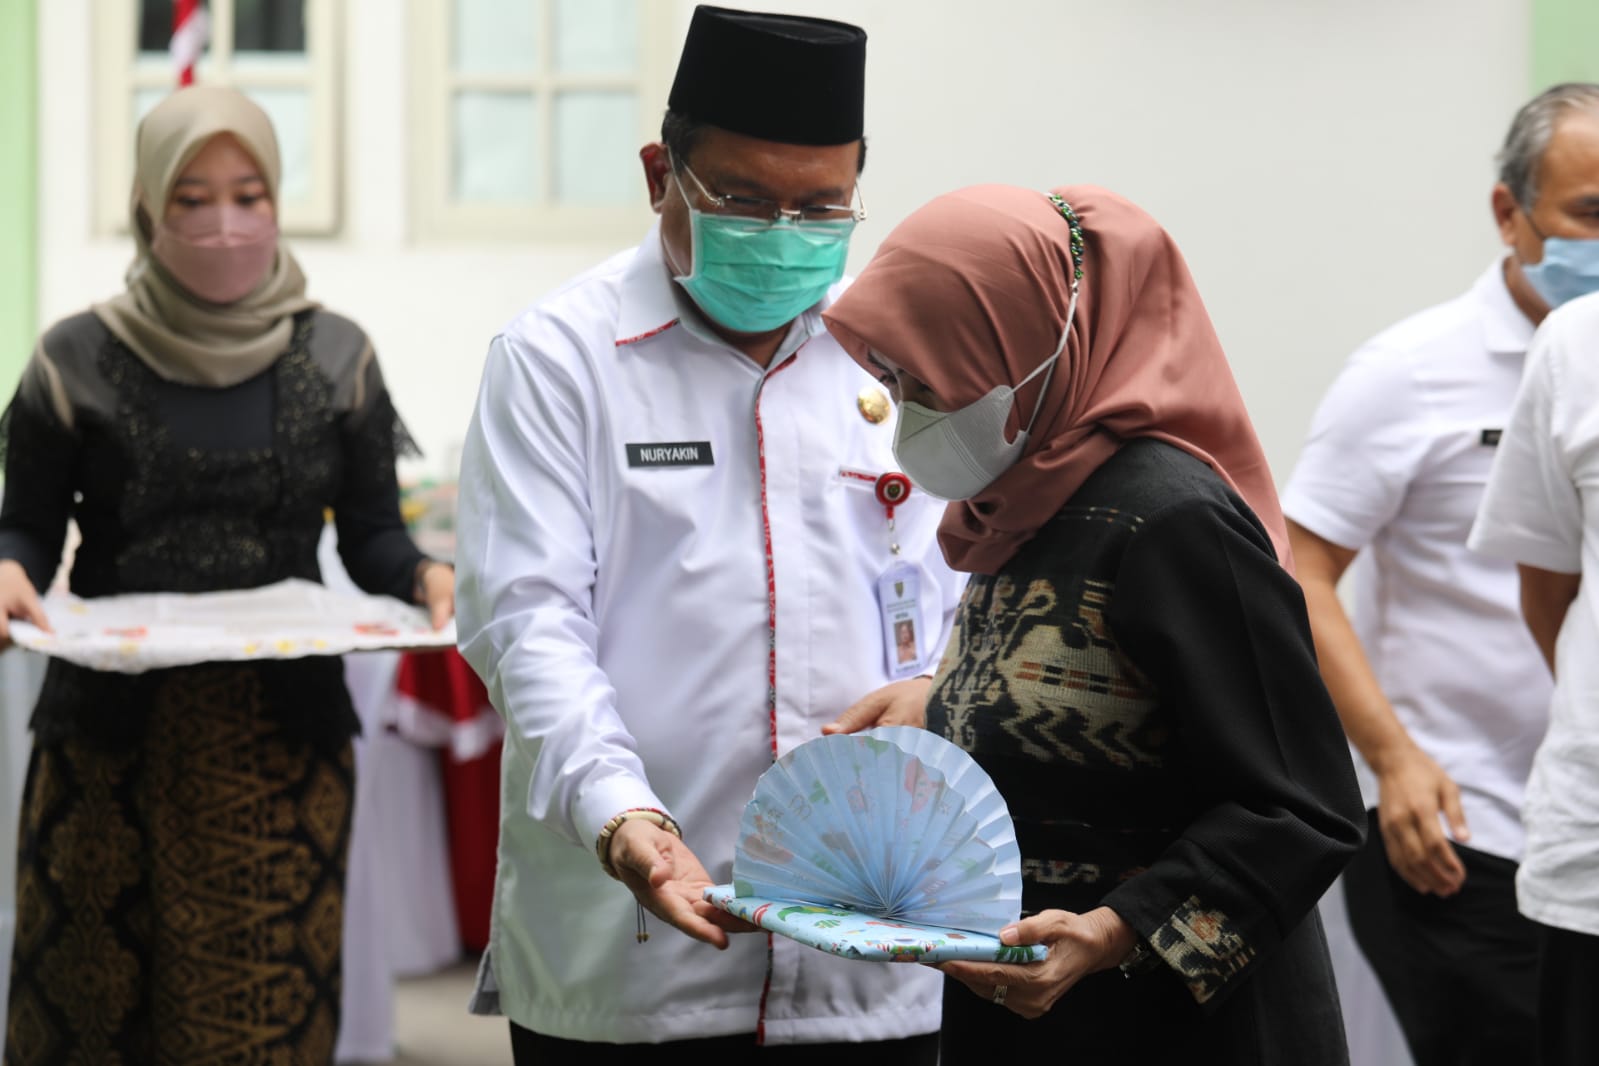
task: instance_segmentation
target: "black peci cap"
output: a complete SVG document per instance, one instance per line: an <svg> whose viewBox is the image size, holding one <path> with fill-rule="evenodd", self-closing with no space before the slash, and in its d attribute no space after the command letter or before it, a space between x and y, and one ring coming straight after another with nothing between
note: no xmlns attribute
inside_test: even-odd
<svg viewBox="0 0 1599 1066"><path fill-rule="evenodd" d="M817 18L750 12L700 5L695 9L668 101L671 110L705 123L759 139L802 145L840 145L863 137L865 31L851 24Z"/></svg>

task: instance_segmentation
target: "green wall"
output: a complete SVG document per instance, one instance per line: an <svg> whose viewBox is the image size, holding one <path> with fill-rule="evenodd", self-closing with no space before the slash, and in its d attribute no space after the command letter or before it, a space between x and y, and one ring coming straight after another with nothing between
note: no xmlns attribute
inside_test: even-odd
<svg viewBox="0 0 1599 1066"><path fill-rule="evenodd" d="M1531 65L1532 93L1538 93L1554 84L1570 81L1599 81L1599 0L1532 0L1532 48Z"/></svg>
<svg viewBox="0 0 1599 1066"><path fill-rule="evenodd" d="M0 4L0 147L0 240L0 404L6 402L32 349L36 327L37 296L36 213L37 129L36 0L3 0Z"/></svg>

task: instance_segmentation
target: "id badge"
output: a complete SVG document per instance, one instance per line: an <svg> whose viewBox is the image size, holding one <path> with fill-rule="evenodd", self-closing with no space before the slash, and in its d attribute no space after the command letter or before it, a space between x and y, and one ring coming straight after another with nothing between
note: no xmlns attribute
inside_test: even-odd
<svg viewBox="0 0 1599 1066"><path fill-rule="evenodd" d="M919 574L915 567L901 563L890 567L877 581L877 593L883 632L886 672L896 680L921 674L927 641L920 631L921 617L919 606Z"/></svg>

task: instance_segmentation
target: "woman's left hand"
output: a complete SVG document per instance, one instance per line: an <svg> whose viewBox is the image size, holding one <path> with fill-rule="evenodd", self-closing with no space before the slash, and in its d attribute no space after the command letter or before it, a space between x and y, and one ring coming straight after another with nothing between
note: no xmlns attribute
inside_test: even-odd
<svg viewBox="0 0 1599 1066"><path fill-rule="evenodd" d="M421 564L422 568L417 578L417 602L428 610L433 630L442 629L455 614L454 591L454 570L450 564L429 560Z"/></svg>
<svg viewBox="0 0 1599 1066"><path fill-rule="evenodd" d="M1100 907L1083 915L1061 910L1046 910L1003 929L999 937L1005 945L1047 944L1049 954L1043 962L1027 964L952 962L937 964L936 968L967 986L978 996L1000 1004L1025 1018L1036 1018L1046 1014L1073 985L1089 974L1116 966L1132 951L1138 937L1132 928L1111 908Z"/></svg>

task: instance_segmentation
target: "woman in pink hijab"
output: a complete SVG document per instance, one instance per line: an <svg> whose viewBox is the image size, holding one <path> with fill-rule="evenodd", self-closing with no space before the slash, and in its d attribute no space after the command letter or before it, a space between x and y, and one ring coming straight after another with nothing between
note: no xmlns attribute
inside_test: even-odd
<svg viewBox="0 0 1599 1066"><path fill-rule="evenodd" d="M951 501L940 534L949 563L972 574L927 710L927 726L971 752L1007 797L1023 855L1024 917L1002 935L1009 944L1049 944L1048 960L1034 965L947 963L941 1061L947 1066L988 1060L996 1048L1037 1048L1085 1062L1347 1064L1343 1028L1316 902L1360 843L1363 813L1342 731L1322 683L1269 469L1200 297L1172 238L1138 207L1104 189L1071 186L1052 193L982 185L936 198L893 231L855 284L823 317L844 348L891 387L900 404L894 452L920 489Z"/></svg>

